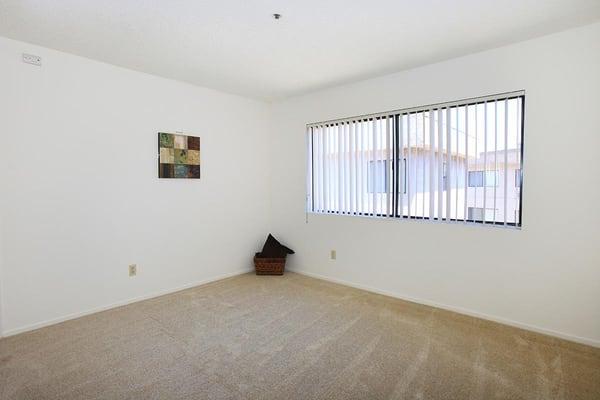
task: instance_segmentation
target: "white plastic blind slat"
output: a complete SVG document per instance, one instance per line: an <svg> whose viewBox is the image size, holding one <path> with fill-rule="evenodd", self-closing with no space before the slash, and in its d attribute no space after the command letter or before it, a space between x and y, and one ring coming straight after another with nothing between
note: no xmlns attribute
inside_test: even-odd
<svg viewBox="0 0 600 400"><path fill-rule="evenodd" d="M419 159L420 157L422 162L421 165L421 178L420 176L422 190L421 195L421 208L422 210L421 217L425 218L426 216L425 204L426 182L426 164L425 147L426 141L425 118L425 112L421 112L421 144L419 152Z"/></svg>
<svg viewBox="0 0 600 400"><path fill-rule="evenodd" d="M478 122L479 106L477 103L475 106L474 124L475 122L475 139L474 143L475 151L475 172L477 172L479 168L479 161L477 160L478 152L478 135L479 129ZM474 210L478 205L478 188L476 185L473 189L474 193L474 197L473 208ZM473 220L476 220L473 214Z"/></svg>
<svg viewBox="0 0 600 400"><path fill-rule="evenodd" d="M446 109L446 171L445 175L446 179L445 189L446 193L446 221L450 221L451 205L451 187L452 189L451 180L451 110L448 106Z"/></svg>
<svg viewBox="0 0 600 400"><path fill-rule="evenodd" d="M349 213L350 209L349 181L350 169L348 164L349 142L349 126L346 122L343 125L343 147L342 158L344 173L344 208L343 210L344 214Z"/></svg>
<svg viewBox="0 0 600 400"><path fill-rule="evenodd" d="M321 126L319 130L320 132L320 157L319 155L320 161L320 172L321 174L319 178L320 184L321 209L321 212L325 212L326 208L326 184L325 161L325 127Z"/></svg>
<svg viewBox="0 0 600 400"><path fill-rule="evenodd" d="M451 215L451 219L455 220L458 216L458 184L459 186L458 177L459 179L458 170L460 161L459 156L459 144L458 137L460 133L460 128L458 111L458 107L455 107L451 113L451 129L452 147L453 151L451 153L451 167L453 187L451 193L452 200Z"/></svg>
<svg viewBox="0 0 600 400"><path fill-rule="evenodd" d="M330 209L329 204L329 162L327 153L329 150L329 146L328 142L329 138L328 132L329 128L326 124L323 128L323 212L329 212Z"/></svg>
<svg viewBox="0 0 600 400"><path fill-rule="evenodd" d="M339 158L338 162L340 171L339 177L340 197L340 202L339 213L341 214L345 213L346 205L346 177L347 171L345 167L345 162L344 158L345 150L345 123L340 123L339 128Z"/></svg>
<svg viewBox="0 0 600 400"><path fill-rule="evenodd" d="M319 165L319 130L318 126L312 128L313 136L312 141L313 145L312 150L312 160L313 164L312 173L312 180L310 176L307 177L310 183L312 183L313 189L313 211L317 212L320 210L319 199L320 194L319 187L319 180L320 176Z"/></svg>
<svg viewBox="0 0 600 400"><path fill-rule="evenodd" d="M355 150L356 148L355 135L355 124L348 124L349 134L349 154L348 158L350 171L349 178L350 213L353 214L356 212L356 162Z"/></svg>
<svg viewBox="0 0 600 400"><path fill-rule="evenodd" d="M345 204L346 200L345 196L346 188L346 172L344 158L345 137L344 132L345 128L344 123L340 123L339 128L339 145L338 143L339 151L339 157L338 161L339 169L339 176L340 200L339 213L342 214L345 212Z"/></svg>
<svg viewBox="0 0 600 400"><path fill-rule="evenodd" d="M399 164L398 168L399 172L399 189L398 187L399 195L399 213L401 217L404 217L404 189L406 186L405 178L406 176L406 169L404 159L405 159L404 152L404 116L401 114L399 117L399 155L398 160Z"/></svg>
<svg viewBox="0 0 600 400"><path fill-rule="evenodd" d="M329 174L330 202L329 209L334 213L337 209L337 182L335 178L336 169L337 165L336 160L336 133L337 127L334 125L329 127L328 134L328 138L329 154L328 152L329 162L328 168Z"/></svg>
<svg viewBox="0 0 600 400"><path fill-rule="evenodd" d="M434 194L435 192L434 187L434 177L435 155L435 139L434 141L435 130L434 111L430 109L429 114L429 219L433 220L434 218L435 198Z"/></svg>
<svg viewBox="0 0 600 400"><path fill-rule="evenodd" d="M381 166L381 189L380 200L381 216L388 217L387 202L388 183L387 181L388 173L387 171L388 165L391 160L388 158L387 149L389 145L388 142L388 120L387 116L383 116L381 122L381 148L380 152Z"/></svg>
<svg viewBox="0 0 600 400"><path fill-rule="evenodd" d="M340 213L342 204L343 182L343 173L341 161L341 124L336 124L335 128L334 139L334 168L335 170L334 179L337 183L335 190L335 211Z"/></svg>
<svg viewBox="0 0 600 400"><path fill-rule="evenodd" d="M465 153L464 184L464 188L463 211L463 221L467 222L467 207L468 181L469 159L469 105L465 105Z"/></svg>
<svg viewBox="0 0 600 400"><path fill-rule="evenodd" d="M386 180L386 214L388 217L392 216L392 164L392 148L394 140L392 134L392 118L391 116L387 118L387 132L386 139L387 156L388 162L386 168L387 179Z"/></svg>
<svg viewBox="0 0 600 400"><path fill-rule="evenodd" d="M494 114L495 112L494 121L494 157L493 155L494 163L494 168L492 176L493 176L493 217L492 221L496 221L497 202L497 198L498 162L497 147L498 149L498 103L496 100L494 103Z"/></svg>
<svg viewBox="0 0 600 400"><path fill-rule="evenodd" d="M315 152L313 158L316 164L316 174L313 178L315 181L315 186L317 189L316 200L317 198L317 211L322 213L324 200L323 199L323 175L322 156L323 152L322 139L322 127L318 126L316 128L316 143Z"/></svg>
<svg viewBox="0 0 600 400"><path fill-rule="evenodd" d="M383 165L384 161L382 149L383 149L383 140L384 130L383 117L376 121L377 127L377 137L376 162L377 170L376 168L377 176L377 190L375 191L377 202L377 214L382 217L384 213L383 210L383 176L384 170Z"/></svg>
<svg viewBox="0 0 600 400"><path fill-rule="evenodd" d="M330 150L331 162L330 174L331 200L332 204L331 208L334 213L338 212L339 206L338 208L339 180L338 162L337 160L338 150L337 152L338 145L337 141L338 135L338 124L331 126L330 132L331 144Z"/></svg>
<svg viewBox="0 0 600 400"><path fill-rule="evenodd" d="M371 187L372 193L372 206L371 211L373 216L377 216L377 170L376 166L377 162L377 154L378 136L378 132L377 119L373 118L371 121L372 138L373 138L371 150L371 154L372 158L371 161L372 183Z"/></svg>
<svg viewBox="0 0 600 400"><path fill-rule="evenodd" d="M483 185L483 204L482 221L485 225L486 221L487 203L487 166L488 136L488 104L486 101L484 104L484 149L483 172L483 179L482 177Z"/></svg>
<svg viewBox="0 0 600 400"><path fill-rule="evenodd" d="M363 211L365 215L369 215L370 211L370 194L368 186L371 178L370 173L369 165L370 161L370 139L369 124L368 120L363 120L361 124L362 124L363 134L363 160L362 164L363 172L363 184Z"/></svg>
<svg viewBox="0 0 600 400"><path fill-rule="evenodd" d="M319 178L320 182L320 188L321 194L320 192L321 202L321 212L323 212L327 209L326 204L326 185L325 152L325 126L321 126L320 129L320 172L321 174Z"/></svg>
<svg viewBox="0 0 600 400"><path fill-rule="evenodd" d="M516 146L518 150L516 154L517 163L519 166L518 172L520 185L519 190L519 198L516 200L517 204L517 209L515 213L515 220L517 224L521 225L521 211L522 205L520 199L520 193L522 189L523 183L523 172L521 155L522 147L522 131L521 133L522 125L523 114L522 107L522 98L517 100L516 113L517 117L516 138L517 146Z"/></svg>
<svg viewBox="0 0 600 400"><path fill-rule="evenodd" d="M443 109L438 109L438 141L437 150L438 172L438 221L442 222L443 216L443 195L444 191L443 186L443 127Z"/></svg>
<svg viewBox="0 0 600 400"><path fill-rule="evenodd" d="M507 215L508 185L508 113L508 99L504 99L504 147L504 169L503 174L504 174L503 197L503 223L506 227L507 221Z"/></svg>
<svg viewBox="0 0 600 400"><path fill-rule="evenodd" d="M344 135L345 139L344 154L345 179L345 200L346 198L345 207L345 213L351 213L351 198L352 194L351 189L351 179L350 156L350 124L344 124Z"/></svg>
<svg viewBox="0 0 600 400"><path fill-rule="evenodd" d="M460 147L459 139L460 133L460 126L459 107L455 107L456 112L455 127L454 141L456 142L455 151L455 159L453 171L454 171L455 193L455 204L454 211L455 209L454 217L457 221L459 219L458 210L459 196L458 198L459 188L459 170L461 162L459 153Z"/></svg>
<svg viewBox="0 0 600 400"><path fill-rule="evenodd" d="M412 162L411 155L412 151L411 124L411 116L410 112L407 116L407 163L406 167L407 171L406 175L407 177L407 202L408 208L407 215L409 219L411 218L412 198Z"/></svg>
<svg viewBox="0 0 600 400"><path fill-rule="evenodd" d="M358 174L359 172L358 167L359 169L359 155L358 148L359 144L358 139L358 124L352 123L353 134L353 138L354 150L352 156L354 167L353 166L355 182L354 183L354 212L357 213L359 212L359 192L360 190L359 185L360 179Z"/></svg>
<svg viewBox="0 0 600 400"><path fill-rule="evenodd" d="M307 128L305 137L306 139L306 145L307 163L306 167L308 172L306 179L306 186L307 190L305 202L306 212L310 211L312 199L312 185L309 178L312 174L312 164L313 166L312 157L312 142L311 144L312 136L312 128Z"/></svg>
<svg viewBox="0 0 600 400"><path fill-rule="evenodd" d="M364 180L363 169L363 143L362 126L362 122L358 121L356 125L357 131L357 159L358 163L357 170L357 206L360 214L364 213L363 212L363 192L364 194L363 185Z"/></svg>

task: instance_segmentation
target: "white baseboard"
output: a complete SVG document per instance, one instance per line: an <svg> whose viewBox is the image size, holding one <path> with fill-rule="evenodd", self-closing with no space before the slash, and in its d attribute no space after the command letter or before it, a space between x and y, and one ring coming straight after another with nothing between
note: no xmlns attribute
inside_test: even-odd
<svg viewBox="0 0 600 400"><path fill-rule="evenodd" d="M194 287L203 285L250 272L254 269L244 269L202 280L194 282L177 287L163 290L125 300L120 301L104 306L97 307L83 311L24 326L19 328L8 330L2 333L0 337L6 337L56 324L88 315L115 308L141 301L173 293Z"/></svg>
<svg viewBox="0 0 600 400"><path fill-rule="evenodd" d="M442 309L466 315L495 322L554 337L582 344L600 348L600 340L585 338L544 328L490 315L467 309L439 303L432 301L405 295L394 292L379 289L343 280L322 275L304 271L300 269L289 269L289 271L315 278L347 286L379 294L411 302Z"/></svg>
<svg viewBox="0 0 600 400"><path fill-rule="evenodd" d="M289 269L289 271L319 279L403 300L447 310L474 317L492 321L519 328L595 347L600 347L600 340L585 338L515 321L449 305L439 303L372 287L297 269ZM1 333L0 337L6 337L33 330L103 311L176 292L250 272L253 269L244 269L180 286L175 288L167 289L145 295L76 313L9 330Z"/></svg>

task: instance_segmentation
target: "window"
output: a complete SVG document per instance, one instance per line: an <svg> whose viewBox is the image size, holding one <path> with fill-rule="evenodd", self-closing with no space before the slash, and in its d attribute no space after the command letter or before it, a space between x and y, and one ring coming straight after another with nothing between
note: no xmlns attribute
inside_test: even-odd
<svg viewBox="0 0 600 400"><path fill-rule="evenodd" d="M484 213L484 209L480 207L469 207L468 210L468 219L471 220L476 221L491 220L493 217L495 210L496 209L485 209L485 216Z"/></svg>
<svg viewBox="0 0 600 400"><path fill-rule="evenodd" d="M492 186L498 186L498 171L468 171L468 187L484 187L484 176L485 178L485 186L491 187Z"/></svg>
<svg viewBox="0 0 600 400"><path fill-rule="evenodd" d="M367 177L368 181L368 193L386 193L389 191L388 166L388 160L378 160L374 161L369 161L369 168ZM375 177L383 177L383 179L378 179Z"/></svg>
<svg viewBox="0 0 600 400"><path fill-rule="evenodd" d="M516 92L507 94L319 123L307 125L308 162L307 167L307 208L309 212L395 218L478 223L518 227L522 225L521 194L524 92Z"/></svg>

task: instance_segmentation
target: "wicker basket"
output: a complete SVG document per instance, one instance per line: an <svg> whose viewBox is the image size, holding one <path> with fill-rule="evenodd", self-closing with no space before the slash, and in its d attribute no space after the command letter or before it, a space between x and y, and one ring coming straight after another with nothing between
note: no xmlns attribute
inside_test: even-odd
<svg viewBox="0 0 600 400"><path fill-rule="evenodd" d="M286 258L262 258L258 257L259 253L255 253L254 262L255 267L256 275L283 275L285 266Z"/></svg>

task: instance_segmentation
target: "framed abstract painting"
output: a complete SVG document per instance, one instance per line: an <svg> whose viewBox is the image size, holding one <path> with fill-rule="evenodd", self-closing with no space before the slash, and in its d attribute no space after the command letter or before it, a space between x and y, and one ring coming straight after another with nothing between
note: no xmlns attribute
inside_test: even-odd
<svg viewBox="0 0 600 400"><path fill-rule="evenodd" d="M168 133L158 132L158 172L159 178L175 178L200 179L200 139L199 137Z"/></svg>

